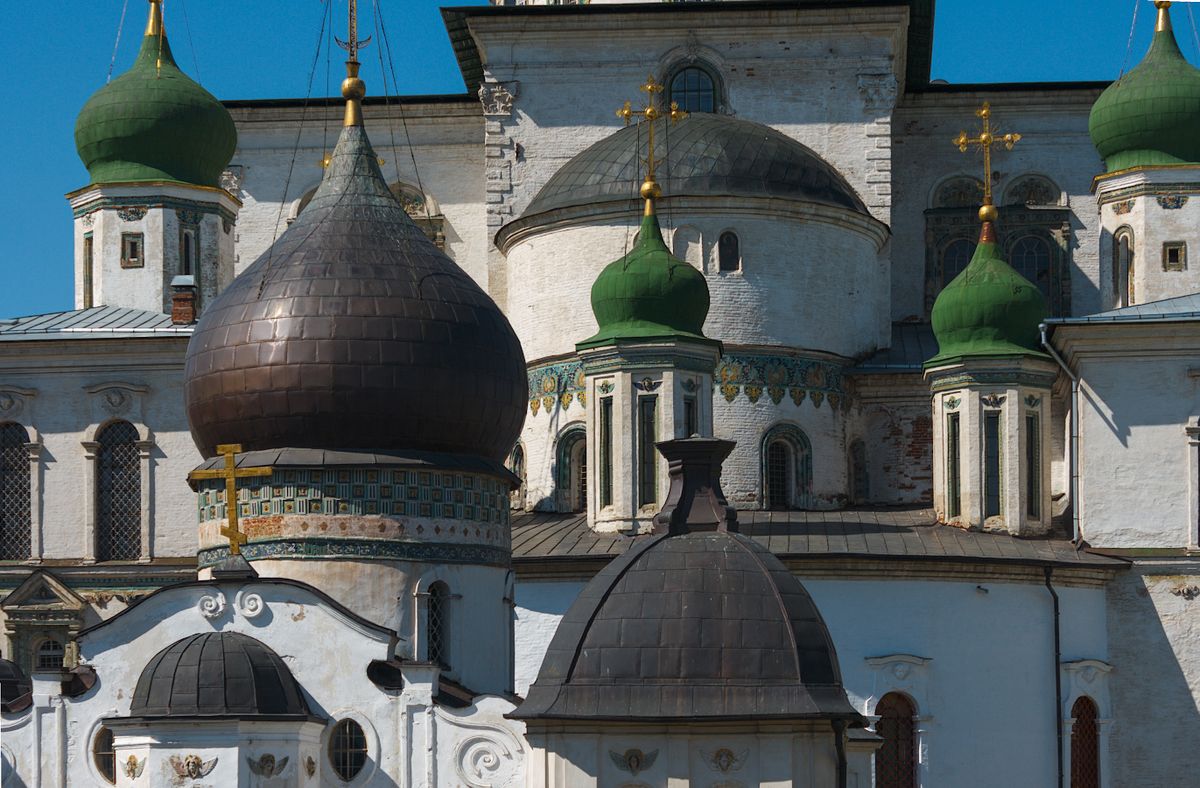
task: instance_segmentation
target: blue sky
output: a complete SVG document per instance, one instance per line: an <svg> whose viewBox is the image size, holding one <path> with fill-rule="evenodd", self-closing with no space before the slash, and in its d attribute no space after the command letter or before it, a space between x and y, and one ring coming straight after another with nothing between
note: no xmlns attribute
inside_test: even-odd
<svg viewBox="0 0 1200 788"><path fill-rule="evenodd" d="M20 13L11 13L1 57L0 106L5 107L0 139L6 160L0 198L0 317L71 309L71 216L63 194L87 184L86 172L74 152L74 119L88 96L106 82L125 0L75 0L65 3L22 3ZM955 82L1097 80L1116 78L1126 60L1134 4L1140 5L1128 66L1142 58L1153 28L1154 8L1148 0L1007 0L1002 3L971 0L937 0L933 76ZM166 0L167 26L178 63L221 99L304 96L324 11L323 0ZM431 0L362 0L362 36L373 28L373 8L379 2L397 61L400 94L461 92L463 85L435 3ZM146 16L146 0L129 0L114 73L127 70L137 49ZM1180 45L1192 62L1200 62L1189 6L1179 4L1172 9ZM374 92L383 84L374 52L364 54L364 78ZM342 35L345 0L334 1L338 33ZM325 93L324 54L313 93ZM339 80L336 50L330 84L336 89Z"/></svg>

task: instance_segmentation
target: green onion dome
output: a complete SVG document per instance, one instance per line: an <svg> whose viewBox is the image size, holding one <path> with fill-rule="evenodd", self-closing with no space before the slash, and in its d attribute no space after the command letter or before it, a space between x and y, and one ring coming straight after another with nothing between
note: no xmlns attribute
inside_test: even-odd
<svg viewBox="0 0 1200 788"><path fill-rule="evenodd" d="M599 333L579 344L580 348L596 346L620 340L687 338L704 340L703 327L710 305L709 290L703 274L691 265L673 256L664 242L658 220L651 208L644 217L635 246L622 258L608 265L597 278L591 290L591 305L599 327Z"/></svg>
<svg viewBox="0 0 1200 788"><path fill-rule="evenodd" d="M1176 41L1170 21L1168 3L1160 2L1156 30L1150 49L1140 64L1104 91L1091 109L1089 129L1093 143L1110 172L1142 166L1200 163L1200 71L1186 61Z"/></svg>
<svg viewBox="0 0 1200 788"><path fill-rule="evenodd" d="M212 187L218 186L220 175L232 158L237 142L237 131L227 109L212 95L178 68L161 25L161 8L158 0L151 0L151 20L133 68L93 94L78 116L75 131L76 148L94 183L169 181Z"/></svg>
<svg viewBox="0 0 1200 788"><path fill-rule="evenodd" d="M939 346L938 354L925 363L927 367L954 362L964 357L1026 355L1040 356L1039 326L1048 315L1045 297L1038 287L1022 276L1000 257L991 224L986 223L979 244L968 266L944 288L936 299L931 315L932 327Z"/></svg>

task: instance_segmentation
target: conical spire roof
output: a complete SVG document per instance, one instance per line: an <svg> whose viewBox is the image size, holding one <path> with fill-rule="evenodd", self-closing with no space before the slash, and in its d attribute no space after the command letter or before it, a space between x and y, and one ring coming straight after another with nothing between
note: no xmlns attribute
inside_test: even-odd
<svg viewBox="0 0 1200 788"><path fill-rule="evenodd" d="M500 309L476 283L425 236L389 190L357 112L357 99L348 96L356 123L344 127L323 181L309 204L281 237L222 293L201 318L187 350L185 399L194 439L204 456L213 456L218 443L241 443L244 450L299 448L388 452L446 452L500 461L508 454L523 424L527 394L525 363L518 339Z"/></svg>
<svg viewBox="0 0 1200 788"><path fill-rule="evenodd" d="M174 60L162 23L161 0L150 0L150 21L133 67L93 94L76 119L75 138L78 153L94 183L169 181L216 187L237 146L237 131L227 110L215 97L181 71Z"/></svg>
<svg viewBox="0 0 1200 788"><path fill-rule="evenodd" d="M1104 91L1092 108L1089 125L1092 141L1110 172L1141 166L1200 163L1200 71L1187 62L1176 41L1169 15L1169 2L1160 1L1156 29L1149 51L1140 64Z"/></svg>

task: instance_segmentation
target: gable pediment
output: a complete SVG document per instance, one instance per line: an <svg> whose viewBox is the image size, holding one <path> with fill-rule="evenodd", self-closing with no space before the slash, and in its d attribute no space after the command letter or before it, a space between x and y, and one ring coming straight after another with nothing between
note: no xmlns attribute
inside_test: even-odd
<svg viewBox="0 0 1200 788"><path fill-rule="evenodd" d="M0 605L1 609L11 617L15 614L19 616L23 612L39 612L60 611L70 613L78 613L86 606L86 602L77 594L51 573L46 571L36 571L9 594Z"/></svg>

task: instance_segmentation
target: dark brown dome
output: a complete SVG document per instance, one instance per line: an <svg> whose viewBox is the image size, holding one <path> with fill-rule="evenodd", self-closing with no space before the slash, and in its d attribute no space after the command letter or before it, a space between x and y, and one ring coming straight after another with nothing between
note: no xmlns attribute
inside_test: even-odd
<svg viewBox="0 0 1200 788"><path fill-rule="evenodd" d="M363 128L344 128L324 180L310 203L277 242L238 277L203 314L187 349L185 397L193 438L204 456L213 456L218 443L240 443L246 451L286 448L391 451L435 451L503 459L515 441L523 424L527 391L525 363L518 339L500 309L478 285L423 234L388 189Z"/></svg>

